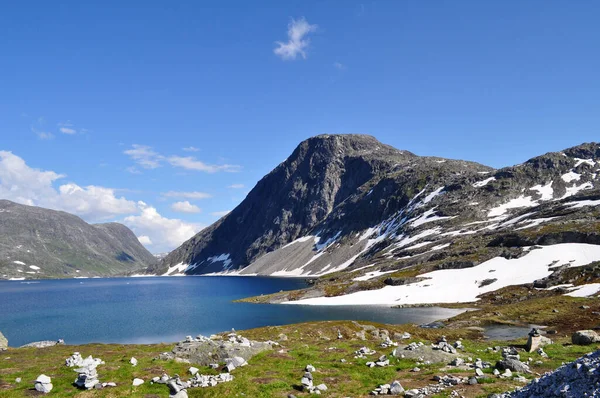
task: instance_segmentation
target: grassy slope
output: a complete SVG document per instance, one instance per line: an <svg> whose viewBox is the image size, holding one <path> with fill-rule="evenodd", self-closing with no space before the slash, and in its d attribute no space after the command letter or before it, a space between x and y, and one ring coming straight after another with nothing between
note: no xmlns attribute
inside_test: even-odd
<svg viewBox="0 0 600 398"><path fill-rule="evenodd" d="M187 390L190 397L285 397L291 393L300 396L308 395L296 390L306 364L312 364L318 369L314 374L316 384L325 383L329 388L324 397L365 397L378 385L398 380L407 388L421 387L431 383L434 375L449 374L472 375L473 371L443 370L445 363L420 366L423 371L416 373L410 372L416 362L410 359L392 360L392 367L368 369L364 363L382 354L389 354L391 350L378 347L380 340L368 336L366 341L357 339L354 332L362 330L353 322L334 321L261 328L240 333L246 337L259 340L277 339L282 332L288 336L288 341L281 341L281 348L260 354L249 361L250 365L233 371L234 381L211 388ZM171 345L109 345L94 344L79 346L60 346L43 349L10 349L0 354L0 397L18 397L34 395L33 381L41 372L53 378L54 389L50 395L63 397L82 396L123 397L127 396L146 397L167 396L168 388L163 385L150 385L148 380L163 373L185 375L190 365L154 360L159 353L170 350ZM411 332L414 341L432 342L444 333L450 341L463 337L466 350L462 355L494 362L500 358L500 354L485 351L487 347L506 343L483 341L476 330L461 328L447 328L443 330L421 329L411 325L373 325L391 332ZM64 366L64 361L75 350L86 356L91 354L107 362L97 368L101 381L113 381L119 384L117 388L83 392L70 385L77 378L72 369ZM564 333L556 336L556 343L545 348L551 359L544 359L535 353L522 355L543 361L543 365L534 365L533 370L538 373L554 369L565 361L570 361L598 347L580 347L569 345ZM494 392L505 391L517 386L517 382L491 378L487 383L471 386L458 386L459 393L468 397L482 397ZM524 314L538 320L530 311L540 305L532 302L531 306L523 305L510 314L509 305L499 310L508 317L529 321L520 317ZM368 359L353 359L353 352L364 345L376 350L377 354ZM463 314L455 319L456 326L475 317L485 319L489 315L484 308L480 313ZM141 386L132 388L131 381L136 376L148 381ZM571 306L580 305L581 300L566 299L571 303L558 309L567 311ZM136 368L128 363L132 355L140 361ZM558 304L552 300L543 307L547 309ZM203 374L215 373L207 368L200 368ZM345 336L341 341L336 338L338 330ZM15 377L22 377L23 383L15 383ZM514 344L525 344L525 337ZM347 363L340 362L343 357Z"/></svg>

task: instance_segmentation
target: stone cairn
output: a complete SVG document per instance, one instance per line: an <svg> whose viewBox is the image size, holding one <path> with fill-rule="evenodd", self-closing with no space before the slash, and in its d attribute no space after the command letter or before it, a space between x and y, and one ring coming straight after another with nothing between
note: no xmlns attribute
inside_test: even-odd
<svg viewBox="0 0 600 398"><path fill-rule="evenodd" d="M79 352L76 352L64 361L67 367L78 367L74 370L78 373L78 376L74 383L78 388L87 389L91 389L93 388L100 389L107 386L111 386L115 383L100 383L96 368L105 362L98 358L93 358L91 355L84 359Z"/></svg>
<svg viewBox="0 0 600 398"><path fill-rule="evenodd" d="M303 390L309 393L314 394L320 394L328 389L325 384L314 385L313 373L317 370L313 365L306 365L304 376L301 379L301 383Z"/></svg>

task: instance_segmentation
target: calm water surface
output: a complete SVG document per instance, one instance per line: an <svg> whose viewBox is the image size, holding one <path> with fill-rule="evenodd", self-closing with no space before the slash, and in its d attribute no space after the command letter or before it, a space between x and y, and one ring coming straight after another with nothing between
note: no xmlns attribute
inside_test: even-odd
<svg viewBox="0 0 600 398"><path fill-rule="evenodd" d="M425 323L455 315L461 310L434 308L416 308L394 309L382 307L354 306L298 306L235 303L231 302L240 298L306 287L305 281L297 279L247 277L155 277L151 278L132 278L49 280L32 283L19 281L0 281L0 331L7 337L10 346L19 346L33 341L63 339L68 344L81 344L93 342L110 343L151 343L179 341L187 335L210 334L235 328L239 330L271 325L278 325L319 320L366 320L387 323Z"/></svg>

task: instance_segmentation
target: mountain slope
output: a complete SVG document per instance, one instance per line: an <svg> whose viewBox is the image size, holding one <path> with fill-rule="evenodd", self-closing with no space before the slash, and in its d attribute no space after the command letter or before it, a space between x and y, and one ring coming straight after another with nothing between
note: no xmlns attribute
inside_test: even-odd
<svg viewBox="0 0 600 398"><path fill-rule="evenodd" d="M109 223L93 225L88 224L76 216L63 212L19 204L6 200L0 200L0 277L5 278L38 278L88 276L107 276L126 273L146 268L156 262L155 258L141 245L133 232L123 225L116 223Z"/></svg>
<svg viewBox="0 0 600 398"><path fill-rule="evenodd" d="M496 170L476 163L420 156L383 145L372 137L355 135L323 135L303 141L289 158L261 180L236 209L168 255L152 272L172 274L184 271L188 274L233 273L244 275L311 276L324 275L304 297L335 295L414 282L414 276L440 269L472 268L495 258L512 258L526 255L526 246L568 243L599 244L600 166L600 146L595 143L584 144L561 152L542 155L519 165ZM549 275L546 267L541 276Z"/></svg>

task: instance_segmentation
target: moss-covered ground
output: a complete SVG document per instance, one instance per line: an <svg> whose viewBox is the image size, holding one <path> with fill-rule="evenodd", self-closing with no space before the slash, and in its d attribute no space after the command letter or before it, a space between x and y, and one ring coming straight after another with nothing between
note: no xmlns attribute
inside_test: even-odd
<svg viewBox="0 0 600 398"><path fill-rule="evenodd" d="M309 395L300 391L299 383L306 365L311 363L317 370L314 374L316 384L325 383L329 389L321 396L330 397L366 397L378 385L399 380L405 388L417 388L433 383L433 376L446 374L472 376L474 371L448 367L446 363L419 365L421 372L410 372L416 365L416 360L392 358L391 366L382 368L368 368L365 363L383 354L390 354L392 349L379 347L381 340L366 332L366 341L356 335L362 328L354 322L331 321L262 328L238 332L249 339L279 341L280 346L251 358L248 366L233 370L234 380L211 388L193 388L188 390L189 397L287 397L289 393L300 397ZM48 396L65 397L168 397L168 387L158 384L150 384L150 379L163 373L188 377L189 364L155 359L160 353L171 349L173 345L134 345L91 344L78 346L59 346L42 349L10 349L0 353L0 397L19 397L39 394L33 388L33 382L40 373L52 377L54 389ZM549 359L543 358L536 353L522 354L525 359L532 357L532 370L540 375L599 347L590 346L584 347L570 345L569 334L572 328L566 328L559 320L561 316L572 315L571 320L578 319L578 328L591 327L597 321L583 312L597 309L598 299L572 299L561 296L530 300L516 305L494 306L484 303L482 309L462 314L449 321L445 329L425 329L412 325L383 325L366 322L360 323L389 331L391 337L396 332L410 332L413 338L404 342L421 341L427 344L434 342L443 334L450 342L462 337L465 350L460 353L462 357L478 358L493 363L501 357L499 353L489 351L487 347L506 346L507 342L485 341L480 330L471 326L474 322L479 323L499 322L510 323L516 320L534 323L544 323L559 331L553 336L554 344L544 347ZM117 387L100 390L80 391L72 385L77 373L64 365L64 360L74 351L100 358L107 363L98 367L100 381L117 383ZM459 393L467 397L485 397L494 392L507 391L521 384L515 381L490 377L485 383L456 386ZM376 350L378 354L362 359L354 359L354 352L363 346ZM132 387L132 379L138 377L146 381L142 386ZM523 337L509 344L523 347L527 338ZM204 374L215 374L217 372L202 366L200 372ZM139 360L135 368L128 362L133 355ZM449 396L451 390L447 390L442 396ZM337 339L339 330L344 339ZM16 383L15 378L22 378L21 383ZM588 309L579 309L585 303ZM280 340L283 333L288 339Z"/></svg>

